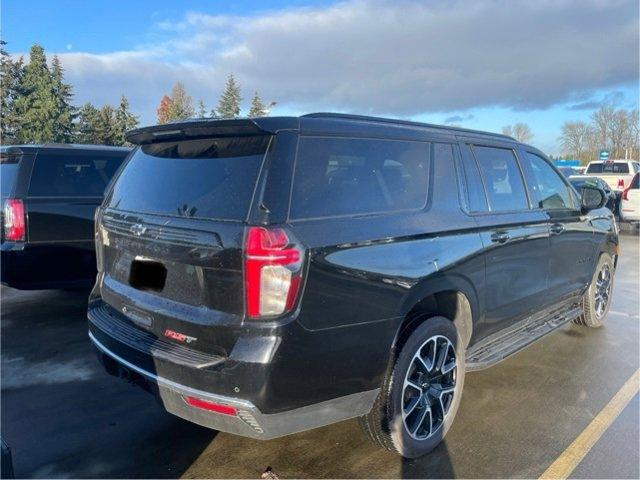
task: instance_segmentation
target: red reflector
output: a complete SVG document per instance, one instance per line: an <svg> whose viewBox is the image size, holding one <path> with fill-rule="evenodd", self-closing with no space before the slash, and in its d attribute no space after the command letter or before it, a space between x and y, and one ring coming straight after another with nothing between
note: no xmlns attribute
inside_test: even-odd
<svg viewBox="0 0 640 480"><path fill-rule="evenodd" d="M197 398L195 397L187 396L183 398L187 404L193 407L226 415L235 416L237 415L237 410L233 407L226 405L215 403Z"/></svg>
<svg viewBox="0 0 640 480"><path fill-rule="evenodd" d="M25 214L23 200L15 199L6 199L4 206L4 234L6 240L13 241L21 241L25 240L25 234L26 230L25 225Z"/></svg>

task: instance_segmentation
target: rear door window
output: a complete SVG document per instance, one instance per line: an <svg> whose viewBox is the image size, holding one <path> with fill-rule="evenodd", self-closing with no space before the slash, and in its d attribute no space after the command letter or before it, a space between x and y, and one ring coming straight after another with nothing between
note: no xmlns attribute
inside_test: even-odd
<svg viewBox="0 0 640 480"><path fill-rule="evenodd" d="M291 219L305 219L423 209L426 203L429 172L430 144L425 142L351 138L300 137L292 194L290 213Z"/></svg>
<svg viewBox="0 0 640 480"><path fill-rule="evenodd" d="M42 150L37 154L30 181L29 196L36 197L100 197L104 195L105 188L126 156L126 151L116 155L99 152L48 151Z"/></svg>
<svg viewBox="0 0 640 480"><path fill-rule="evenodd" d="M483 212L488 210L488 206L483 184L478 166L476 161L472 154L469 146L465 145L462 150L462 162L466 191L466 201L471 212Z"/></svg>
<svg viewBox="0 0 640 480"><path fill-rule="evenodd" d="M114 184L108 207L128 211L165 215L239 221L246 220L263 159L269 145L271 136L256 136L215 138L154 143L139 147L129 160Z"/></svg>
<svg viewBox="0 0 640 480"><path fill-rule="evenodd" d="M521 210L529 208L525 187L518 163L512 149L473 145L472 150L477 160L483 179L491 211L500 211Z"/></svg>

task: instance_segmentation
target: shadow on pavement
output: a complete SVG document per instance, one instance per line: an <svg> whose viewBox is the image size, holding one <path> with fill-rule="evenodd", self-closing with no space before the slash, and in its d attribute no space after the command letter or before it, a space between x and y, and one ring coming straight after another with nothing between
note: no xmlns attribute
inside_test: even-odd
<svg viewBox="0 0 640 480"><path fill-rule="evenodd" d="M434 450L426 456L416 459L402 459L400 477L404 479L429 478L454 478L455 474L448 450L445 440Z"/></svg>
<svg viewBox="0 0 640 480"><path fill-rule="evenodd" d="M2 287L2 403L1 408L2 438L11 446L16 477L139 477L156 478L179 477L193 462L216 436L216 432L184 421L167 413L146 393L106 374L98 363L87 336L86 317L87 292L20 292Z"/></svg>

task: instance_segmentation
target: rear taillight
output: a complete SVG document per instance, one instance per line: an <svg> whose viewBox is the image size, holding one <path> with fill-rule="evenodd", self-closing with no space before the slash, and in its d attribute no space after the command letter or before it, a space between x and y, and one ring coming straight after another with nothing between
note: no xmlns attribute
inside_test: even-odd
<svg viewBox="0 0 640 480"><path fill-rule="evenodd" d="M627 187L622 193L622 199L625 200L629 200L629 197L628 197L631 186Z"/></svg>
<svg viewBox="0 0 640 480"><path fill-rule="evenodd" d="M13 241L24 241L26 232L25 221L25 212L22 200L16 199L6 199L4 206L4 236L6 240Z"/></svg>
<svg viewBox="0 0 640 480"><path fill-rule="evenodd" d="M300 287L304 253L302 248L291 241L283 228L248 227L245 244L245 284L247 317L254 318L281 315L294 307Z"/></svg>
<svg viewBox="0 0 640 480"><path fill-rule="evenodd" d="M624 179L620 178L618 179L618 183L617 185L618 189L624 189Z"/></svg>

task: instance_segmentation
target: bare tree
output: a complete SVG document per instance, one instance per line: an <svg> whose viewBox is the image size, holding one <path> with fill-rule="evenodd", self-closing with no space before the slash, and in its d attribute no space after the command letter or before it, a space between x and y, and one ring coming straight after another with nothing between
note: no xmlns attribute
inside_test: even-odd
<svg viewBox="0 0 640 480"><path fill-rule="evenodd" d="M640 110L637 108L628 112L629 122L629 136L628 143L631 150L630 154L630 158L638 160L640 159Z"/></svg>
<svg viewBox="0 0 640 480"><path fill-rule="evenodd" d="M609 134L612 153L612 158L624 158L625 154L625 150L629 147L628 143L630 128L628 111L624 110L616 110L612 116L609 130Z"/></svg>
<svg viewBox="0 0 640 480"><path fill-rule="evenodd" d="M611 158L625 158L638 159L640 155L640 118L637 110L616 109L608 105L600 108L592 113L589 123L581 121L569 121L564 123L559 139L563 153L567 154L586 162L598 159L598 155L601 150L609 150Z"/></svg>
<svg viewBox="0 0 640 480"><path fill-rule="evenodd" d="M563 124L560 139L559 137L563 153L574 157L581 160L586 160L586 154L590 148L589 142L590 144L593 132L587 123L580 121L568 121Z"/></svg>
<svg viewBox="0 0 640 480"><path fill-rule="evenodd" d="M533 134L529 126L525 123L518 122L513 126L513 130L514 136L519 142L526 143L530 142L533 138Z"/></svg>
<svg viewBox="0 0 640 480"><path fill-rule="evenodd" d="M599 144L599 148L611 148L613 123L615 115L615 108L609 105L605 105L592 113L591 118L592 124Z"/></svg>
<svg viewBox="0 0 640 480"><path fill-rule="evenodd" d="M523 143L527 143L531 141L533 137L533 132L532 134L530 127L526 123L518 122L512 126L510 125L505 126L501 129L503 134L514 138L518 141Z"/></svg>

